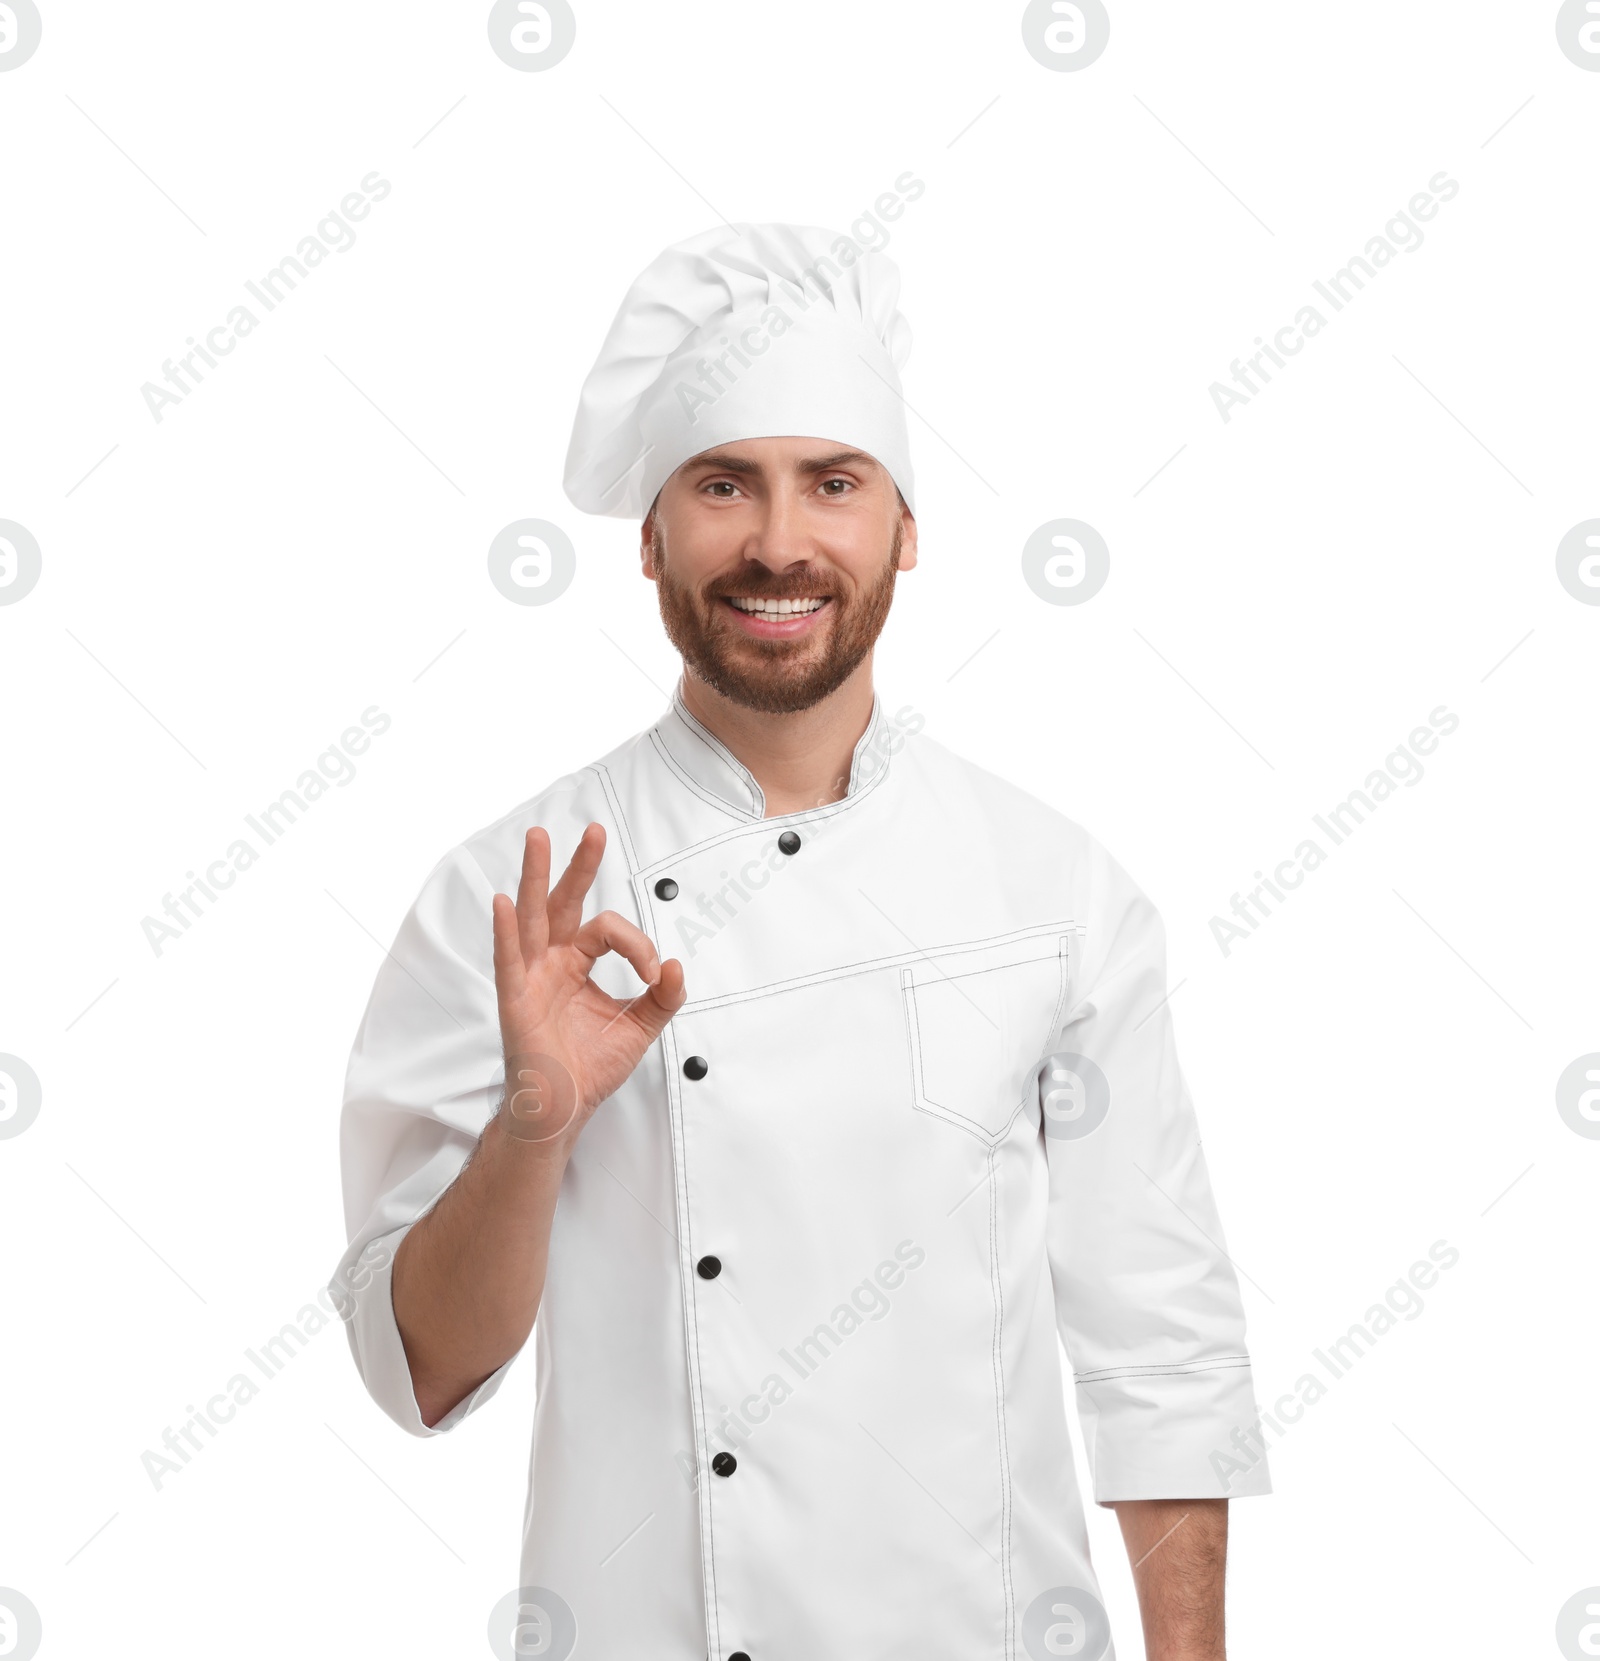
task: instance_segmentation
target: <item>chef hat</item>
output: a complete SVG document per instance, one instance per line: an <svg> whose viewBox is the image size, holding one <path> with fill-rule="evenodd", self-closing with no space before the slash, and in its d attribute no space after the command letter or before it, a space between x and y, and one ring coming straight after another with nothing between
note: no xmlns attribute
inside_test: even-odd
<svg viewBox="0 0 1600 1661"><path fill-rule="evenodd" d="M899 270L882 252L865 250L850 237L813 227L782 224L718 226L664 250L632 283L581 391L564 473L565 493L582 511L642 519L666 479L686 460L719 444L756 437L807 436L837 441L872 455L890 473L908 507L914 507L909 445L898 371L910 352L910 328L898 310Z"/></svg>

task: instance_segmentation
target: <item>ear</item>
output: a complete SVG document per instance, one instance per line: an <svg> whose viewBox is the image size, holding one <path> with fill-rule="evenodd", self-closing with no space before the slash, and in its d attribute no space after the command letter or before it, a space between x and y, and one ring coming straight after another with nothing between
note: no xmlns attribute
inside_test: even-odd
<svg viewBox="0 0 1600 1661"><path fill-rule="evenodd" d="M654 514L655 510L653 505L641 524L640 546L642 575L648 580L655 581L657 576L653 548Z"/></svg>
<svg viewBox="0 0 1600 1661"><path fill-rule="evenodd" d="M896 569L901 572L915 568L917 561L917 524L911 511L902 500L900 508L900 520L902 535L902 542Z"/></svg>

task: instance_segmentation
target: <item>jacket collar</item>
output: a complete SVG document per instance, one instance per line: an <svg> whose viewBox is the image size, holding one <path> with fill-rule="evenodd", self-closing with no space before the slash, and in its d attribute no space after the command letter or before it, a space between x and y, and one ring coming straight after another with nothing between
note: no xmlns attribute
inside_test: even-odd
<svg viewBox="0 0 1600 1661"><path fill-rule="evenodd" d="M722 742L691 713L683 700L681 674L668 708L651 732L651 739L673 772L694 792L741 817L759 820L766 816L764 796L755 778ZM886 772L889 760L887 721L879 694L875 690L871 714L866 728L854 749L845 802L862 794Z"/></svg>

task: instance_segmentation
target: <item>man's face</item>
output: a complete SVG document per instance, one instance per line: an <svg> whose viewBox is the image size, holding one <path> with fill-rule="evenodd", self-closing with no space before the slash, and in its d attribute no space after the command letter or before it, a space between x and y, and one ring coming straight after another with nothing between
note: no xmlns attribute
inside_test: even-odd
<svg viewBox="0 0 1600 1661"><path fill-rule="evenodd" d="M916 564L916 526L887 471L872 457L825 439L757 438L719 446L683 464L666 482L642 528L643 573L656 582L665 631L686 662L709 686L744 707L768 713L791 713L808 708L840 687L871 651L889 612L896 574Z"/></svg>

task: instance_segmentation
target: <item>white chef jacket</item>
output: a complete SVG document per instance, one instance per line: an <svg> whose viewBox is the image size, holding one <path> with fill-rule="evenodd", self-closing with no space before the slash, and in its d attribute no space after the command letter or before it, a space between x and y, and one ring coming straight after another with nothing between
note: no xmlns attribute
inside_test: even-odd
<svg viewBox="0 0 1600 1661"><path fill-rule="evenodd" d="M429 873L379 972L349 1060L340 1138L349 1247L334 1277L358 1370L374 1400L412 1435L444 1434L496 1392L504 1366L430 1430L421 1421L391 1303L390 1268L398 1243L454 1179L501 1097L504 1073L492 964L491 895L517 891L526 828L545 826L558 872L590 820L605 825L608 844L584 914L614 908L684 964L688 999L629 1079L582 1130L562 1179L534 1338L537 1394L522 1564L522 1653L587 1661L770 1661L1112 1653L1049 1619L1067 1587L1098 1600L1070 1447L1058 1332L1066 1347L1097 1501L1236 1496L1270 1491L1265 1454L1234 1436L1258 1424L1240 1301L1174 1046L1161 918L1123 869L1074 821L874 706L841 801L769 818L753 775L684 706L680 685L657 723L465 840ZM596 982L622 998L640 985L613 955L595 965Z"/></svg>

